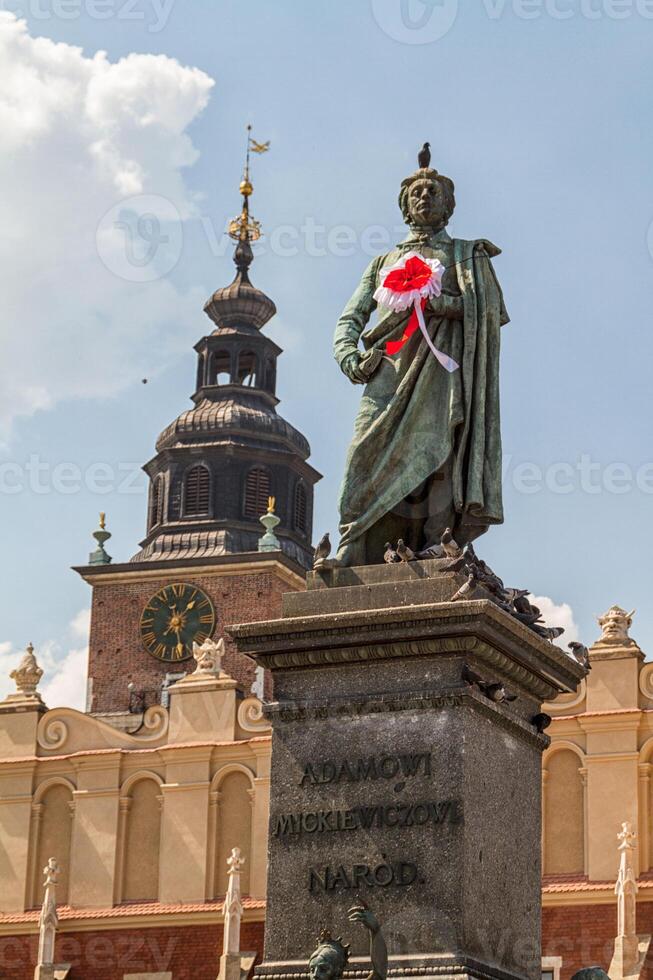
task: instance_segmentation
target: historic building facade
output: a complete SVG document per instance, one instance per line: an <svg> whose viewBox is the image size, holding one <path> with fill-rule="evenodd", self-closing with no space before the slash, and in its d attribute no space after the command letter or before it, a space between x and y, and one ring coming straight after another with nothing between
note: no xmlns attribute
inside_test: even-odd
<svg viewBox="0 0 653 980"><path fill-rule="evenodd" d="M34 977L44 865L54 856L61 870L56 892L60 918L56 945L57 961L71 963L70 980L113 980L129 976L213 980L217 975L223 923L222 903L227 884L227 857L238 846L247 860L241 877L245 896L242 941L254 951L262 948L265 899L270 747L269 728L261 716L259 699L247 694L224 671L218 676L197 671L169 688L169 707L149 707L131 735L93 716L63 707L47 711L35 689L40 672L32 652L27 653L18 672L19 692L0 703L0 877L0 976L24 980Z"/></svg>
<svg viewBox="0 0 653 980"><path fill-rule="evenodd" d="M618 925L615 886L619 865L618 835L626 821L635 833L633 864L636 881L637 930L642 936L653 934L653 799L650 786L653 763L653 663L645 663L645 655L629 632L633 616L615 605L599 619L602 634L589 650L591 669L575 695L563 695L543 709L554 718L547 732L553 740L543 759L543 955L552 980L568 980L578 968L596 963L607 970L611 962ZM642 976L653 975L653 965L646 959Z"/></svg>

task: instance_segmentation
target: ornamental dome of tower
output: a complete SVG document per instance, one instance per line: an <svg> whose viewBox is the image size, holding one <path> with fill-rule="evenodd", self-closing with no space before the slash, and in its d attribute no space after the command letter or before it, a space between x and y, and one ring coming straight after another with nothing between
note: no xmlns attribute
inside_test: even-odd
<svg viewBox="0 0 653 980"><path fill-rule="evenodd" d="M201 441L204 446L224 444L237 441L241 437L245 437L250 445L253 436L261 446L271 441L290 452L299 454L305 460L310 454L310 446L307 439L292 425L276 413L269 399L258 393L250 395L245 391L229 393L225 392L219 400L204 397L192 408L184 412L161 432L156 444L157 452Z"/></svg>
<svg viewBox="0 0 653 980"><path fill-rule="evenodd" d="M254 257L249 242L238 242L235 252L234 259L238 270L235 278L230 285L217 289L207 301L204 307L204 311L219 329L232 327L243 328L251 326L259 330L276 314L276 307L273 301L251 283L248 273L248 269Z"/></svg>

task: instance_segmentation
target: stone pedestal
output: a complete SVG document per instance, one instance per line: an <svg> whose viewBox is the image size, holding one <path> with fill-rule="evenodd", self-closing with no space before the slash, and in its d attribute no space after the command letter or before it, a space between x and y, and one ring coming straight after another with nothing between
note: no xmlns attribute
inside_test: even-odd
<svg viewBox="0 0 653 980"><path fill-rule="evenodd" d="M169 742L190 742L208 739L223 740L231 740L234 736L238 696L238 683L228 675L214 676L195 672L170 687L170 709Z"/></svg>
<svg viewBox="0 0 653 980"><path fill-rule="evenodd" d="M389 977L540 977L540 756L548 741L533 722L542 701L575 689L584 671L574 660L500 610L479 587L466 601L450 601L466 577L434 561L312 573L308 593L285 596L283 619L232 628L238 648L274 673L275 702L267 707L273 724L267 916L264 963L257 973L269 977L307 974L307 962L322 926L353 944L346 976L363 977L369 972L366 932L347 921L347 910L360 898L378 915L389 948ZM498 703L468 680L471 675L501 685L517 699Z"/></svg>

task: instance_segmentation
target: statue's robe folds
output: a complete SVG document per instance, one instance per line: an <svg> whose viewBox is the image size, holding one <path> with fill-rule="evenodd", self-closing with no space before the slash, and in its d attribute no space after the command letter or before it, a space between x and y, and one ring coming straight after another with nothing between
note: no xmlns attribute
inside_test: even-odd
<svg viewBox="0 0 653 980"><path fill-rule="evenodd" d="M410 237L393 251L372 261L337 324L333 350L339 365L362 343L366 351L382 351L387 341L401 338L411 312L397 314L380 307L378 321L367 329L368 321L377 304L373 297L384 268L401 260L406 251L414 250L427 257L437 257L444 264L443 295L447 316L436 315L428 304L424 312L427 329L436 347L457 360L460 369L448 374L431 352L418 329L395 356L384 356L364 389L347 460L340 498L341 538L336 561L345 565L381 562L384 541L403 537L414 547L422 548L437 542L431 539L450 525L461 544L474 539L491 525L503 522L499 386L500 327L508 321L501 291L490 260L501 251L488 241L451 239L444 230L425 242Z"/></svg>

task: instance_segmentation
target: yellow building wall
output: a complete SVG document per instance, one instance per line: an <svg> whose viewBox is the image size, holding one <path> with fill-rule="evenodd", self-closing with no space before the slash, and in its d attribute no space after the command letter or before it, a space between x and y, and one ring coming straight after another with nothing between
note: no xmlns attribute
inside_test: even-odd
<svg viewBox="0 0 653 980"><path fill-rule="evenodd" d="M267 817L269 809L270 731L257 698L238 690L232 678L192 675L170 688L170 710L157 706L149 710L138 733L132 736L94 717L63 707L46 712L39 699L0 703L3 744L13 750L0 760L0 867L3 871L3 886L0 890L0 912L21 912L42 904L42 869L52 856L62 869L57 889L57 902L78 908L109 907L124 902L201 903L226 892L226 861L232 847L239 846L246 860L240 886L245 897L254 887L257 899L265 898Z"/></svg>
<svg viewBox="0 0 653 980"><path fill-rule="evenodd" d="M651 869L653 857L653 822L651 818L650 759L653 754L653 664L647 664L641 649L628 633L632 616L614 606L600 621L605 632L589 650L591 669L578 692L561 696L543 708L553 717L547 732L552 742L543 759L543 866L545 876L580 876L606 890L613 887L618 869L617 835L624 821L630 822L637 832L636 868L640 874Z"/></svg>

